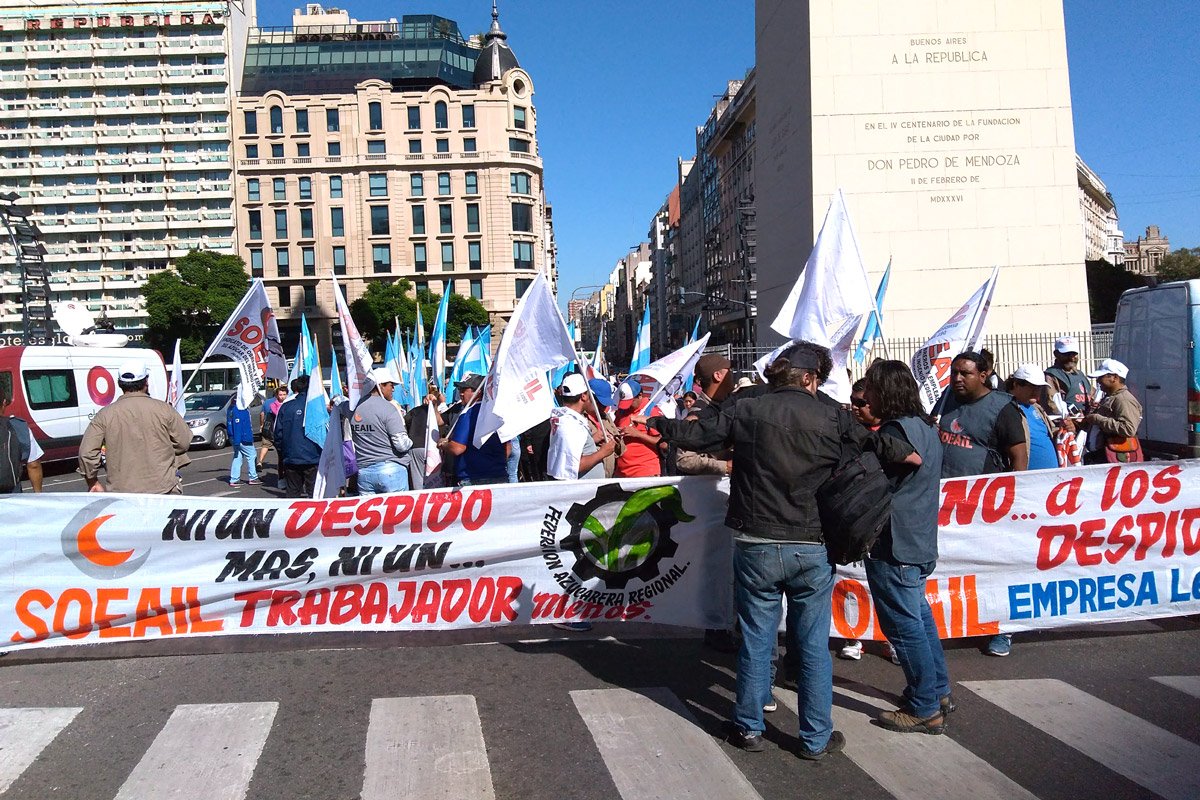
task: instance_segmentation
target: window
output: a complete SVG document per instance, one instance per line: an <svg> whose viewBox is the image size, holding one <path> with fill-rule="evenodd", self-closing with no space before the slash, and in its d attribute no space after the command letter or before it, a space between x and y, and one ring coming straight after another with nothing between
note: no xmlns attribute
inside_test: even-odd
<svg viewBox="0 0 1200 800"><path fill-rule="evenodd" d="M532 206L524 203L512 203L512 230L520 232L533 232L532 219Z"/></svg>
<svg viewBox="0 0 1200 800"><path fill-rule="evenodd" d="M447 104L443 101L439 101L434 105L435 113L435 129L444 129L448 128L448 121Z"/></svg>
<svg viewBox="0 0 1200 800"><path fill-rule="evenodd" d="M444 173L438 173L438 195L451 195L451 178L450 173L442 172Z"/></svg>
<svg viewBox="0 0 1200 800"><path fill-rule="evenodd" d="M331 157L337 157L341 155L341 150L340 143L335 141L331 141L327 143L327 155Z"/></svg>
<svg viewBox="0 0 1200 800"><path fill-rule="evenodd" d="M375 273L386 273L391 272L390 246L385 244L383 245L372 245L372 254L373 268Z"/></svg>
<svg viewBox="0 0 1200 800"><path fill-rule="evenodd" d="M439 217L440 233L444 234L453 232L453 227L452 206L448 204L439 205Z"/></svg>
<svg viewBox="0 0 1200 800"><path fill-rule="evenodd" d="M429 291L429 286L428 282L424 281L419 281L414 284L414 288L416 293L427 292Z"/></svg>
<svg viewBox="0 0 1200 800"><path fill-rule="evenodd" d="M27 370L23 372L25 392L28 404L31 410L69 408L77 405L77 394L74 376L70 368L61 370Z"/></svg>
<svg viewBox="0 0 1200 800"><path fill-rule="evenodd" d="M408 130L420 130L421 126L421 121L420 106L407 106L407 126Z"/></svg>
<svg viewBox="0 0 1200 800"><path fill-rule="evenodd" d="M278 134L283 133L283 109L278 106L274 106L269 109L270 125L270 130L272 134Z"/></svg>
<svg viewBox="0 0 1200 800"><path fill-rule="evenodd" d="M251 240L262 240L262 231L261 212L257 210L252 210L248 212L249 234Z"/></svg>
<svg viewBox="0 0 1200 800"><path fill-rule="evenodd" d="M254 135L258 133L257 122L257 116L256 111L244 111L244 122L245 134Z"/></svg>
<svg viewBox="0 0 1200 800"><path fill-rule="evenodd" d="M375 236L390 235L390 229L389 210L387 206L370 206L370 213L371 235Z"/></svg>
<svg viewBox="0 0 1200 800"><path fill-rule="evenodd" d="M369 194L373 197L387 197L387 178L386 174L377 174L369 174Z"/></svg>
<svg viewBox="0 0 1200 800"><path fill-rule="evenodd" d="M515 280L515 290L516 298L520 299L531 285L533 281L530 279L519 278Z"/></svg>
<svg viewBox="0 0 1200 800"><path fill-rule="evenodd" d="M383 129L382 118L382 106L380 102L370 102L368 105L368 129L372 131L379 131Z"/></svg>
<svg viewBox="0 0 1200 800"><path fill-rule="evenodd" d="M482 266L481 251L481 243L477 241L468 242L468 268L472 270L481 270Z"/></svg>
<svg viewBox="0 0 1200 800"><path fill-rule="evenodd" d="M276 248L275 252L276 254L277 274L280 278L289 276L289 250L285 247L283 248Z"/></svg>
<svg viewBox="0 0 1200 800"><path fill-rule="evenodd" d="M248 159L259 159L259 149L257 145L246 145L245 150L245 157Z"/></svg>
<svg viewBox="0 0 1200 800"><path fill-rule="evenodd" d="M529 141L517 138L509 138L509 149L511 152L530 153L530 143Z"/></svg>
<svg viewBox="0 0 1200 800"><path fill-rule="evenodd" d="M247 179L247 190L248 200L257 202L261 200L260 193L260 183L259 179Z"/></svg>
<svg viewBox="0 0 1200 800"><path fill-rule="evenodd" d="M333 271L335 275L346 275L346 248L343 246L333 246L332 252Z"/></svg>
<svg viewBox="0 0 1200 800"><path fill-rule="evenodd" d="M301 208L299 212L301 232L300 237L304 239L310 239L314 237L313 218L313 210L310 208Z"/></svg>
<svg viewBox="0 0 1200 800"><path fill-rule="evenodd" d="M465 172L465 193L469 195L478 194L478 177L476 172Z"/></svg>
<svg viewBox="0 0 1200 800"><path fill-rule="evenodd" d="M435 140L435 148L437 153L446 153L450 152L449 145L449 139L440 138Z"/></svg>
<svg viewBox="0 0 1200 800"><path fill-rule="evenodd" d="M427 272L427 251L425 243L416 243L414 246L414 267L416 272Z"/></svg>
<svg viewBox="0 0 1200 800"><path fill-rule="evenodd" d="M386 153L386 141L381 139L382 140L372 140L368 141L368 148L367 150L368 154L373 154L377 155Z"/></svg>
<svg viewBox="0 0 1200 800"><path fill-rule="evenodd" d="M275 220L275 239L287 239L287 214L286 210L281 209L274 212Z"/></svg>
<svg viewBox="0 0 1200 800"><path fill-rule="evenodd" d="M316 305L316 286L303 286L303 302L305 306L311 307Z"/></svg>
<svg viewBox="0 0 1200 800"><path fill-rule="evenodd" d="M343 208L339 207L334 207L330 209L331 225L331 235L335 237L340 237L344 236L344 217Z"/></svg>
<svg viewBox="0 0 1200 800"><path fill-rule="evenodd" d="M408 142L408 150L409 154L418 154L422 153L422 144L420 139L410 139Z"/></svg>
<svg viewBox="0 0 1200 800"><path fill-rule="evenodd" d="M465 137L463 140L463 148L464 152L476 152L477 148L476 138L472 137Z"/></svg>
<svg viewBox="0 0 1200 800"><path fill-rule="evenodd" d="M311 177L300 177L298 180L299 192L299 196L301 200L312 200L312 181Z"/></svg>
<svg viewBox="0 0 1200 800"><path fill-rule="evenodd" d="M339 111L335 108L326 109L326 127L328 132L336 132L340 130L339 117Z"/></svg>
<svg viewBox="0 0 1200 800"><path fill-rule="evenodd" d="M466 204L467 228L467 233L478 233L480 230L480 221L479 204L476 203Z"/></svg>
<svg viewBox="0 0 1200 800"><path fill-rule="evenodd" d="M515 241L513 245L514 267L518 269L533 269L533 248L531 242Z"/></svg>
<svg viewBox="0 0 1200 800"><path fill-rule="evenodd" d="M510 193L517 194L527 195L531 194L531 175L521 172L516 172L511 174L510 179Z"/></svg>
<svg viewBox="0 0 1200 800"><path fill-rule="evenodd" d="M475 109L473 104L464 104L462 107L462 128L476 128L475 115Z"/></svg>
<svg viewBox="0 0 1200 800"><path fill-rule="evenodd" d="M263 251L260 249L252 249L250 252L250 261L252 277L263 277Z"/></svg>
<svg viewBox="0 0 1200 800"><path fill-rule="evenodd" d="M519 106L514 106L513 111L513 123L515 128L524 130L527 127L526 122L526 108Z"/></svg>
<svg viewBox="0 0 1200 800"><path fill-rule="evenodd" d="M425 209L423 205L412 205L412 233L415 235L424 235L426 232L425 213Z"/></svg>
<svg viewBox="0 0 1200 800"><path fill-rule="evenodd" d="M443 271L453 271L454 267L454 246L453 242L443 242L441 245L441 262Z"/></svg>
<svg viewBox="0 0 1200 800"><path fill-rule="evenodd" d="M481 301L483 298L483 281L480 279L472 279L470 282L470 296L474 299Z"/></svg>
<svg viewBox="0 0 1200 800"><path fill-rule="evenodd" d="M329 184L330 198L339 199L343 197L342 180L341 176L334 175L329 177Z"/></svg>
<svg viewBox="0 0 1200 800"><path fill-rule="evenodd" d="M273 200L286 200L286 191L285 178L278 177L273 179Z"/></svg>
<svg viewBox="0 0 1200 800"><path fill-rule="evenodd" d="M413 197L419 197L423 196L423 174L419 173L410 174L410 195Z"/></svg>
<svg viewBox="0 0 1200 800"><path fill-rule="evenodd" d="M278 305L281 307L290 307L291 303L291 292L289 286L277 286Z"/></svg>
<svg viewBox="0 0 1200 800"><path fill-rule="evenodd" d="M284 143L271 143L271 158L276 159L280 159L284 158Z"/></svg>
<svg viewBox="0 0 1200 800"><path fill-rule="evenodd" d="M301 249L302 255L302 259L303 275L309 277L315 277L316 273L315 264L315 250L311 247L305 247Z"/></svg>
<svg viewBox="0 0 1200 800"><path fill-rule="evenodd" d="M295 121L297 133L305 134L309 133L309 122L308 111L305 109L295 109Z"/></svg>
<svg viewBox="0 0 1200 800"><path fill-rule="evenodd" d="M300 142L296 144L297 150L297 158L307 158L311 156L311 148L309 142Z"/></svg>

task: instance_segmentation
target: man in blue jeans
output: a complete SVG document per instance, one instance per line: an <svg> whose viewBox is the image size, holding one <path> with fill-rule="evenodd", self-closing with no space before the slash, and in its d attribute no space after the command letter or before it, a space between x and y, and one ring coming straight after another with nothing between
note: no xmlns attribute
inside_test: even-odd
<svg viewBox="0 0 1200 800"><path fill-rule="evenodd" d="M407 465L399 460L412 448L412 442L407 433L404 419L392 402L395 384L400 381L388 368L376 368L369 375L375 385L371 392L350 414L350 426L358 469L358 494L372 494L404 491L409 488Z"/></svg>

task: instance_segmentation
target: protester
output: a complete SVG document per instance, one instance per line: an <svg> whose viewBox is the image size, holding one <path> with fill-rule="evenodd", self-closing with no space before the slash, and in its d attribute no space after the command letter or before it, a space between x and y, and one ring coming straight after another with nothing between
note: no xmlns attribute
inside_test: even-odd
<svg viewBox="0 0 1200 800"><path fill-rule="evenodd" d="M279 385L275 390L272 398L263 405L260 416L262 443L258 451L256 462L256 468L260 473L264 467L264 459L271 448L274 436L274 429L279 409L286 400L287 396L287 386Z"/></svg>
<svg viewBox="0 0 1200 800"><path fill-rule="evenodd" d="M118 367L118 384L122 391L122 396L98 412L84 432L78 455L79 469L91 492L115 491L154 494L182 494L178 470L191 462L186 455L191 441L191 431L173 406L149 396L148 385L149 372L144 361L131 358ZM107 490L98 478L102 449L105 456Z"/></svg>
<svg viewBox="0 0 1200 800"><path fill-rule="evenodd" d="M442 457L441 474L441 486L454 486L457 481L457 473L456 456L450 447L449 436L452 432L460 415L473 404L476 394L483 382L483 375L468 374L454 384L457 394L457 400L443 411L442 415L445 426L441 431L438 447Z"/></svg>
<svg viewBox="0 0 1200 800"><path fill-rule="evenodd" d="M603 459L604 469L604 477L610 478L614 476L616 468L616 460L624 450L624 443L617 427L611 416L614 399L611 385L606 381L598 378L594 378L588 381L588 385L601 417L598 421L593 418L590 404L584 404L584 412L593 428L590 432L594 435L597 426L603 429L606 435L615 442L615 450Z"/></svg>
<svg viewBox="0 0 1200 800"><path fill-rule="evenodd" d="M229 486L241 485L242 462L245 462L248 478L245 485L260 485L263 481L259 480L254 447L254 436L250 413L241 401L242 389L238 388L237 395L227 410L226 419L226 428L233 453L230 471Z"/></svg>
<svg viewBox="0 0 1200 800"><path fill-rule="evenodd" d="M816 399L821 356L829 351L805 340L786 349L766 370L770 393L737 403L732 410L697 421L640 418L668 439L694 452L733 445L733 466L726 524L735 531L735 596L742 641L738 655L735 715L729 729L729 742L753 753L764 750L764 706L771 703L771 657L776 641L781 601L787 597L789 655L798 666L797 681L800 757L815 761L844 748L845 738L832 724L832 665L828 643L834 568L825 545L814 492L831 474L839 459L842 427L859 443L869 434L850 422L845 412Z"/></svg>
<svg viewBox="0 0 1200 800"><path fill-rule="evenodd" d="M454 475L457 485L462 486L500 484L508 482L507 460L510 449L509 444L500 442L498 434L491 436L478 448L474 442L480 404L472 401L482 382L482 376L473 376L456 385L462 396L465 406L454 421L450 436L438 443L443 453L448 453L454 457Z"/></svg>
<svg viewBox="0 0 1200 800"><path fill-rule="evenodd" d="M686 419L690 414L692 409L695 405L698 397L694 391L686 391L681 396L677 406L676 419Z"/></svg>
<svg viewBox="0 0 1200 800"><path fill-rule="evenodd" d="M524 481L531 482L538 482L548 480L546 470L551 422L548 417L520 434L521 442L521 454L520 469Z"/></svg>
<svg viewBox="0 0 1200 800"><path fill-rule="evenodd" d="M946 716L956 708L950 694L950 683L938 631L926 595L926 580L936 567L942 448L932 420L924 413L917 384L908 365L899 361L878 361L870 367L865 378L864 399L874 418L883 420L877 430L909 444L915 452L901 463L885 462L883 466L891 485L892 501L889 521L864 564L873 602L882 632L892 644L897 661L905 673L906 683L900 709L879 713L876 721L886 729L899 732L944 733Z"/></svg>
<svg viewBox="0 0 1200 800"><path fill-rule="evenodd" d="M698 359L694 372L694 391L687 393L693 396L686 419L702 420L719 415L721 404L731 393L734 386L730 360L718 354L705 354ZM681 475L729 475L732 453L729 449L716 453L699 453L674 446L675 471ZM720 634L706 634L706 642L718 649L733 651L727 638L713 639Z"/></svg>
<svg viewBox="0 0 1200 800"><path fill-rule="evenodd" d="M1021 364L1009 378L1008 389L1017 407L1024 416L1029 436L1029 454L1027 470L1055 469L1060 466L1055 440L1057 429L1048 416L1042 404L1044 395L1049 387L1044 371L1035 364Z"/></svg>
<svg viewBox="0 0 1200 800"><path fill-rule="evenodd" d="M623 436L624 450L616 459L615 478L658 477L662 471L658 447L660 435L648 428L631 422L635 415L657 418L665 416L657 406L646 413L646 405L653 393L654 384L647 378L643 384L632 377L625 382L630 386L632 397L619 401L615 421ZM586 382L583 389L586 393Z"/></svg>
<svg viewBox="0 0 1200 800"><path fill-rule="evenodd" d="M1055 340L1053 351L1054 364L1045 369L1044 374L1050 381L1051 392L1062 394L1069 414L1075 416L1085 413L1088 409L1092 392L1092 387L1087 375L1078 370L1079 352L1077 341L1074 336L1063 336Z"/></svg>
<svg viewBox="0 0 1200 800"><path fill-rule="evenodd" d="M393 403L394 385L400 381L388 368L376 368L369 374L374 386L369 395L361 400L350 416L350 428L358 471L358 493L362 495L405 491L409 489L409 464L402 461L412 448L413 443L405 429L404 419Z"/></svg>
<svg viewBox="0 0 1200 800"><path fill-rule="evenodd" d="M311 498L322 448L306 436L304 429L304 416L310 377L306 374L293 379L291 383L292 397L281 406L277 418L274 443L278 453L286 483L286 496L296 498Z"/></svg>
<svg viewBox="0 0 1200 800"><path fill-rule="evenodd" d="M519 434L507 442L508 454L506 458L506 477L508 483L519 483L519 468L521 456L521 438Z"/></svg>
<svg viewBox="0 0 1200 800"><path fill-rule="evenodd" d="M594 430L589 423L585 410L589 402L589 385L582 375L573 373L566 376L556 391L561 405L552 412L547 471L548 477L558 480L605 478L603 462L605 457L615 452L616 438L605 439L602 432Z"/></svg>
<svg viewBox="0 0 1200 800"><path fill-rule="evenodd" d="M1084 417L1083 422L1088 429L1085 463L1091 464L1110 463L1131 463L1144 461L1144 454L1136 435L1143 416L1143 409L1140 403L1127 388L1128 367L1120 361L1109 358L1100 362L1097 369L1089 374L1103 391L1105 395L1094 411Z"/></svg>
<svg viewBox="0 0 1200 800"><path fill-rule="evenodd" d="M22 493L22 471L27 472L33 493L41 493L43 484L43 471L40 459L44 454L25 421L7 414L7 409L13 400L11 382L5 382L0 388L0 457L0 489L0 493Z"/></svg>
<svg viewBox="0 0 1200 800"><path fill-rule="evenodd" d="M406 420L408 436L412 442L412 448L409 452L409 481L411 489L438 488L442 486L441 473L440 468L434 475L426 476L426 453L425 446L429 412L435 415L435 443L440 440L442 430L445 426L445 420L438 409L444 405L444 397L436 388L431 386L422 403L415 406L407 415Z"/></svg>

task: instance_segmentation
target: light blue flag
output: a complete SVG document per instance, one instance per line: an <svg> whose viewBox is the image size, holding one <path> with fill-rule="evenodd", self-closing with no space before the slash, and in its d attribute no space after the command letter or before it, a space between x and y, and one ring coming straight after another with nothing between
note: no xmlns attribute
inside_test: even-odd
<svg viewBox="0 0 1200 800"><path fill-rule="evenodd" d="M303 355L302 368L302 374L312 374L313 370L317 364L315 341L307 324L306 317L302 314L300 351ZM322 445L324 440L322 437L321 443Z"/></svg>
<svg viewBox="0 0 1200 800"><path fill-rule="evenodd" d="M419 403L426 395L429 389L422 377L423 373L423 355L415 339L408 343L409 369L409 377L413 396Z"/></svg>
<svg viewBox="0 0 1200 800"><path fill-rule="evenodd" d="M857 363L861 364L873 348L874 342L883 336L879 314L882 310L890 278L891 262L890 259L877 289L875 300L875 309L871 311L861 339L858 345L854 356Z"/></svg>
<svg viewBox="0 0 1200 800"><path fill-rule="evenodd" d="M313 369L310 375L310 383L305 401L304 424L305 437L322 447L325 443L330 416L328 408L328 396L324 387L320 364L314 351L313 356Z"/></svg>
<svg viewBox="0 0 1200 800"><path fill-rule="evenodd" d="M491 349L492 333L492 328L489 324L476 336L476 340L480 342L478 351L480 358L478 374L486 375L490 372L492 363Z"/></svg>
<svg viewBox="0 0 1200 800"><path fill-rule="evenodd" d="M576 363L573 361L554 371L551 381L552 388L557 388L568 373L576 372ZM575 340L575 322L571 321L567 327L568 335L573 343Z"/></svg>
<svg viewBox="0 0 1200 800"><path fill-rule="evenodd" d="M643 316L639 327L628 374L636 374L651 363L650 342L650 315L648 303L644 307Z"/></svg>
<svg viewBox="0 0 1200 800"><path fill-rule="evenodd" d="M452 281L447 281L439 305L429 345L429 358L431 366L432 378L439 390L445 391L446 369L446 355L448 303L452 288Z"/></svg>
<svg viewBox="0 0 1200 800"><path fill-rule="evenodd" d="M695 323L687 344L690 344L698 339L701 315L697 315ZM694 372L689 374L683 384L683 392L688 392L692 391L695 378Z"/></svg>
<svg viewBox="0 0 1200 800"><path fill-rule="evenodd" d="M454 403L457 396L455 383L461 381L466 374L467 363L475 337L474 326L468 326L459 345L454 364L446 389L447 403Z"/></svg>
<svg viewBox="0 0 1200 800"><path fill-rule="evenodd" d="M331 350L330 363L331 361L330 370L331 373L330 378L331 383L330 396L333 397L343 396L343 390L336 359L336 352Z"/></svg>

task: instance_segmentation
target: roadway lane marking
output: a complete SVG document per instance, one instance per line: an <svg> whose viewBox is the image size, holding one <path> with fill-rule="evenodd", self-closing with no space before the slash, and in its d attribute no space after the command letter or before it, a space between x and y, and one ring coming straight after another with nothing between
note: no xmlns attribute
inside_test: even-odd
<svg viewBox="0 0 1200 800"><path fill-rule="evenodd" d="M760 796L715 740L697 725L694 718L678 698L666 688L649 688L636 691L623 689L577 690L569 693L591 734L623 800L673 800L677 798L719 798L723 800L761 800Z"/></svg>
<svg viewBox="0 0 1200 800"><path fill-rule="evenodd" d="M1194 800L1200 796L1200 747L1180 737L1061 681L1052 679L963 682L963 686L1030 725L1069 745L1109 769L1169 800Z"/></svg>
<svg viewBox="0 0 1200 800"><path fill-rule="evenodd" d="M1035 796L984 760L947 736L895 733L871 724L876 712L896 709L891 702L836 686L833 713L834 728L843 732L846 738L845 755L898 800L955 800L966 797L976 800L1037 800ZM797 714L797 696L794 691L778 688L773 691L780 703ZM921 769L914 769L914 764L921 764ZM860 710L865 705L870 709Z"/></svg>
<svg viewBox="0 0 1200 800"><path fill-rule="evenodd" d="M424 800L494 800L495 794L475 697L467 695L394 698L377 698L372 701L367 735L362 800L391 800L395 798L420 798Z"/></svg>
<svg viewBox="0 0 1200 800"><path fill-rule="evenodd" d="M83 708L2 708L0 712L0 793L6 791L17 778L23 773L42 751L74 718Z"/></svg>
<svg viewBox="0 0 1200 800"><path fill-rule="evenodd" d="M1160 677L1153 677L1152 680L1200 699L1200 676L1162 676Z"/></svg>
<svg viewBox="0 0 1200 800"><path fill-rule="evenodd" d="M277 702L179 705L116 795L116 800L157 800L168 797L193 797L208 800L242 800L246 795L255 766L261 754L278 708Z"/></svg>

